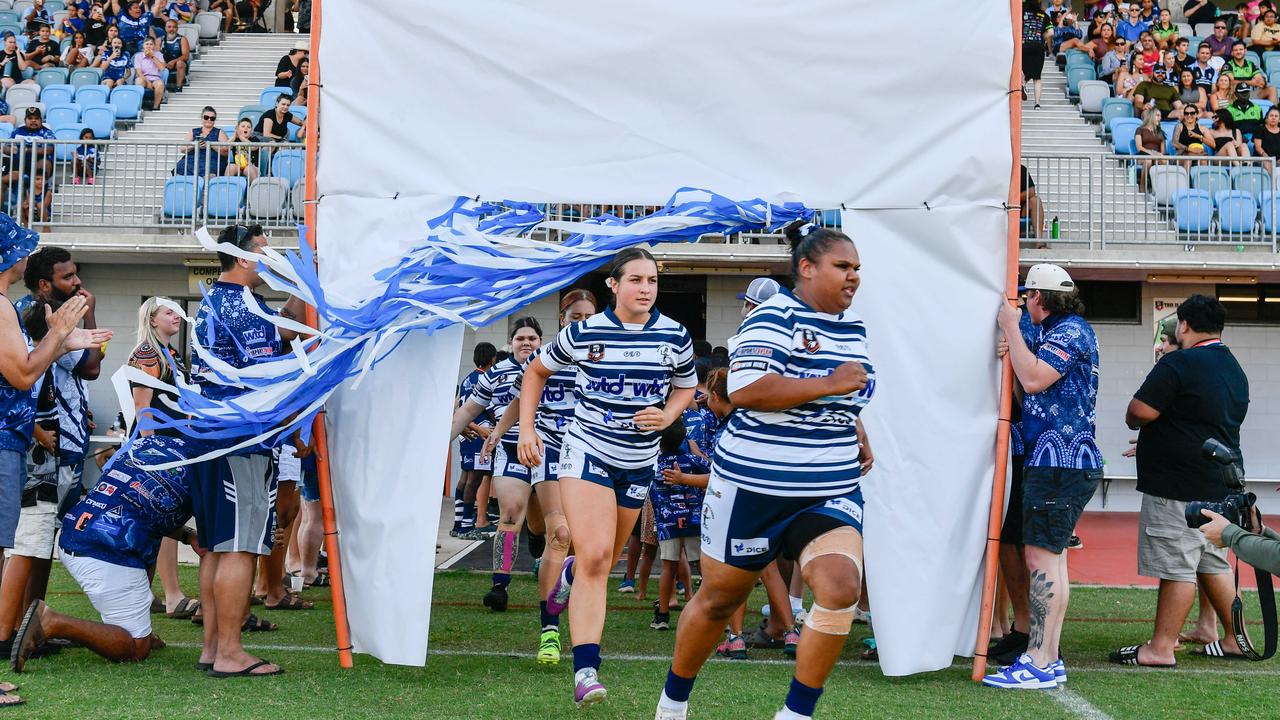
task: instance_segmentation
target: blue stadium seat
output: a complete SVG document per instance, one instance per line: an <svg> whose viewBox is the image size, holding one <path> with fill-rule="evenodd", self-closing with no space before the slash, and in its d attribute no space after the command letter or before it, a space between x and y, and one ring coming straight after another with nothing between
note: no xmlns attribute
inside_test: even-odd
<svg viewBox="0 0 1280 720"><path fill-rule="evenodd" d="M35 73L34 79L42 88L49 85L64 84L68 84L69 80L69 71L65 68L56 67L54 68L45 68Z"/></svg>
<svg viewBox="0 0 1280 720"><path fill-rule="evenodd" d="M21 18L20 14L12 10L0 10L0 23L9 24L18 24L21 22Z"/></svg>
<svg viewBox="0 0 1280 720"><path fill-rule="evenodd" d="M276 87L272 86L261 91L259 99L259 105L269 108L274 108L278 96L283 94L292 97L292 92L291 88L283 87Z"/></svg>
<svg viewBox="0 0 1280 720"><path fill-rule="evenodd" d="M1271 233L1280 227L1280 218L1276 217L1280 214L1280 202L1276 202L1280 197L1274 194L1267 194L1262 197L1261 208L1261 221L1264 232Z"/></svg>
<svg viewBox="0 0 1280 720"><path fill-rule="evenodd" d="M96 139L111 139L114 133L115 121L115 109L109 105L99 105L95 106L82 107L81 122L93 129Z"/></svg>
<svg viewBox="0 0 1280 720"><path fill-rule="evenodd" d="M81 109L78 104L70 103L64 103L64 104L48 107L45 118L45 124L56 131L59 128L80 123L80 117Z"/></svg>
<svg viewBox="0 0 1280 720"><path fill-rule="evenodd" d="M200 206L204 188L204 178L193 176L172 176L167 179L164 187L163 210L164 217L183 218L192 217L196 208Z"/></svg>
<svg viewBox="0 0 1280 720"><path fill-rule="evenodd" d="M1096 80L1096 71L1092 66L1088 67L1081 67L1079 66L1067 69L1068 96L1073 97L1077 97L1079 93L1079 82L1086 80Z"/></svg>
<svg viewBox="0 0 1280 720"><path fill-rule="evenodd" d="M101 81L102 70L95 68L81 68L73 71L70 75L69 83L79 88L84 86L93 85L98 85Z"/></svg>
<svg viewBox="0 0 1280 720"><path fill-rule="evenodd" d="M14 130L14 125L6 122L0 122L0 138L7 138L11 137Z"/></svg>
<svg viewBox="0 0 1280 720"><path fill-rule="evenodd" d="M74 101L82 106L95 105L108 105L109 89L102 85L98 84L88 84L77 87Z"/></svg>
<svg viewBox="0 0 1280 720"><path fill-rule="evenodd" d="M305 156L303 151L298 149L285 149L277 151L272 159L271 168L271 176L287 179L291 185L305 175Z"/></svg>
<svg viewBox="0 0 1280 720"><path fill-rule="evenodd" d="M1166 139L1164 151L1166 155L1176 155L1177 153L1174 143L1175 134L1177 130L1178 122L1174 121L1163 121L1160 123L1161 131Z"/></svg>
<svg viewBox="0 0 1280 720"><path fill-rule="evenodd" d="M1113 97L1103 100L1101 107L1102 122L1107 131L1111 131L1110 123L1113 118L1128 118L1133 117L1133 108L1132 101L1126 98L1118 97ZM297 113L294 109L290 111Z"/></svg>
<svg viewBox="0 0 1280 720"><path fill-rule="evenodd" d="M1245 53L1245 59L1254 63L1261 69L1263 65L1261 56L1255 51L1250 50Z"/></svg>
<svg viewBox="0 0 1280 720"><path fill-rule="evenodd" d="M260 105L245 105L239 111L237 117L237 122L241 119L248 117L256 124L261 115L272 108Z"/></svg>
<svg viewBox="0 0 1280 720"><path fill-rule="evenodd" d="M1172 198L1175 211L1175 222L1178 232L1195 233L1206 233L1211 230L1213 217L1213 200L1207 191L1194 189L1176 191Z"/></svg>
<svg viewBox="0 0 1280 720"><path fill-rule="evenodd" d="M1225 233L1252 233L1256 228L1258 205L1252 194L1245 191L1230 190L1217 193L1214 201L1218 207L1219 226L1221 231Z"/></svg>
<svg viewBox="0 0 1280 720"><path fill-rule="evenodd" d="M1267 100L1260 99L1251 101L1261 108L1264 117L1269 109L1273 106L1272 102Z"/></svg>
<svg viewBox="0 0 1280 720"><path fill-rule="evenodd" d="M1112 142L1113 149L1116 154L1127 155L1132 155L1136 153L1134 141L1137 129L1141 126L1141 120L1134 118L1124 118L1118 117L1111 120Z"/></svg>
<svg viewBox="0 0 1280 720"><path fill-rule="evenodd" d="M208 217L215 218L227 218L237 216L243 208L247 187L247 180L243 177L215 177L210 179L207 185L205 196L205 212Z"/></svg>
<svg viewBox="0 0 1280 720"><path fill-rule="evenodd" d="M110 104L115 110L116 119L134 120L140 117L145 90L139 85L126 85L113 88L110 97Z"/></svg>
<svg viewBox="0 0 1280 720"><path fill-rule="evenodd" d="M307 108L304 106L291 106L290 112L301 120L305 120L307 116Z"/></svg>
<svg viewBox="0 0 1280 720"><path fill-rule="evenodd" d="M1254 165L1235 167L1230 170L1231 187L1235 190L1245 191L1251 193L1257 201L1271 193L1272 177L1262 166Z"/></svg>
<svg viewBox="0 0 1280 720"><path fill-rule="evenodd" d="M1262 65L1264 72L1270 74L1273 70L1280 69L1280 51L1267 51L1262 54Z"/></svg>
<svg viewBox="0 0 1280 720"><path fill-rule="evenodd" d="M62 0L46 0L45 4L45 8L51 13L61 12L66 10L66 3Z"/></svg>
<svg viewBox="0 0 1280 720"><path fill-rule="evenodd" d="M55 138L62 140L79 140L80 132L86 127L82 124L74 123L55 129L54 132ZM55 160L59 162L70 162L74 156L76 144L59 144L55 146Z"/></svg>
<svg viewBox="0 0 1280 720"><path fill-rule="evenodd" d="M1066 59L1065 68L1069 70L1075 67L1085 67L1096 68L1095 64L1091 57L1086 53L1073 50L1068 52Z"/></svg>
<svg viewBox="0 0 1280 720"><path fill-rule="evenodd" d="M39 100L47 106L70 103L74 101L76 90L75 86L68 84L46 85L41 91Z"/></svg>
<svg viewBox="0 0 1280 720"><path fill-rule="evenodd" d="M1189 175L1192 189L1205 190L1212 199L1219 192L1231 189L1230 177L1226 168L1219 165L1194 165L1190 168Z"/></svg>

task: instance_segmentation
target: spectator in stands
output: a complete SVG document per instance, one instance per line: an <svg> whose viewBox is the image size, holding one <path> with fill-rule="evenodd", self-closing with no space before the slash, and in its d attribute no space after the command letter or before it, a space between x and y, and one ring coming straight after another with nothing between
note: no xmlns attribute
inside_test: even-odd
<svg viewBox="0 0 1280 720"><path fill-rule="evenodd" d="M1060 18L1063 14L1071 12L1071 6L1064 0L1050 0L1045 10L1050 26L1056 28Z"/></svg>
<svg viewBox="0 0 1280 720"><path fill-rule="evenodd" d="M52 164L53 146L40 140L55 140L53 132L44 125L41 110L35 106L28 106L24 114L24 124L13 131L11 138L22 139L26 147L23 151L26 157L23 162L14 162L8 180L10 184L18 179L19 167L23 168L22 172L32 173L38 170L47 178L52 172Z"/></svg>
<svg viewBox="0 0 1280 720"><path fill-rule="evenodd" d="M1280 22L1277 22L1277 14L1275 10L1269 9L1262 14L1262 21L1254 25L1251 32L1251 49L1261 54L1265 52L1277 49L1280 44Z"/></svg>
<svg viewBox="0 0 1280 720"><path fill-rule="evenodd" d="M84 28L86 42L95 53L105 47L108 39L107 32L109 26L105 18L102 6L96 4L91 7Z"/></svg>
<svg viewBox="0 0 1280 720"><path fill-rule="evenodd" d="M1141 7L1136 4L1131 4L1127 14L1117 24L1115 29L1118 36L1123 37L1131 43L1137 42L1141 34L1149 28L1150 23L1143 21Z"/></svg>
<svg viewBox="0 0 1280 720"><path fill-rule="evenodd" d="M0 53L0 86L6 89L15 84L24 83L36 84L34 79L25 79L23 72L28 66L25 55L17 48L16 37L8 31L4 37L3 53Z"/></svg>
<svg viewBox="0 0 1280 720"><path fill-rule="evenodd" d="M1267 110L1263 123L1253 134L1253 142L1255 154L1262 157L1275 158L1280 158L1280 107L1273 106ZM1272 163L1265 163L1268 171L1272 169Z"/></svg>
<svg viewBox="0 0 1280 720"><path fill-rule="evenodd" d="M91 185L95 184L95 179L99 158L96 145L91 141L95 140L94 131L90 128L84 128L81 132L79 138L83 142L74 150L73 184L79 184L83 182Z"/></svg>
<svg viewBox="0 0 1280 720"><path fill-rule="evenodd" d="M0 96L0 122L7 123L12 126L16 126L17 120L8 104Z"/></svg>
<svg viewBox="0 0 1280 720"><path fill-rule="evenodd" d="M1124 38L1114 36L1110 49L1099 61L1098 78L1118 85L1117 79L1121 76L1116 73L1123 68L1128 54L1129 44Z"/></svg>
<svg viewBox="0 0 1280 720"><path fill-rule="evenodd" d="M217 114L213 107L205 106L201 114L202 123L201 127L191 129L188 140L197 144L178 163L174 175L190 175L203 176L224 174L230 148L226 144L229 140L225 132L216 126Z"/></svg>
<svg viewBox="0 0 1280 720"><path fill-rule="evenodd" d="M1145 189L1148 185L1149 170L1153 165L1166 163L1161 160L1149 159L1149 156L1164 156L1166 151L1166 137L1161 126L1161 116L1158 110L1153 108L1146 111L1143 116L1143 122L1135 134L1135 146L1137 154L1142 158L1139 162L1140 173L1139 186Z"/></svg>
<svg viewBox="0 0 1280 720"><path fill-rule="evenodd" d="M1243 42L1237 41L1233 46L1231 59L1224 65L1223 72L1230 73L1237 84L1237 90L1240 85L1248 86L1259 97L1275 103L1277 99L1275 88L1267 85L1266 78L1256 63L1246 57L1246 49Z"/></svg>
<svg viewBox="0 0 1280 720"><path fill-rule="evenodd" d="M1215 112L1228 108L1236 97L1232 91L1233 81L1230 73L1223 72L1216 79L1213 90L1208 97L1208 104L1207 109L1211 112Z"/></svg>
<svg viewBox="0 0 1280 720"><path fill-rule="evenodd" d="M1161 65L1165 71L1166 83L1176 87L1180 77L1181 69L1178 64L1176 58L1175 53L1171 51L1163 51L1161 58Z"/></svg>
<svg viewBox="0 0 1280 720"><path fill-rule="evenodd" d="M1224 61L1214 57L1208 44L1202 42L1198 47L1195 61L1186 67L1192 72L1196 84L1202 87L1207 94L1212 92L1219 69Z"/></svg>
<svg viewBox="0 0 1280 720"><path fill-rule="evenodd" d="M223 32L231 32L233 28L238 27L239 21L236 12L234 0L211 0L209 7L209 12L218 12L222 14L223 18Z"/></svg>
<svg viewBox="0 0 1280 720"><path fill-rule="evenodd" d="M1025 83L1030 80L1033 84L1034 108L1039 110L1042 93L1042 73L1047 50L1045 45L1053 38L1046 14L1037 0L1024 0L1022 16L1022 35L1023 39L1022 56L1022 99L1026 101Z"/></svg>
<svg viewBox="0 0 1280 720"><path fill-rule="evenodd" d="M1248 157L1250 153L1241 131L1236 125L1229 110L1223 110L1215 114L1213 125L1207 133L1213 139L1215 154L1220 156L1235 157Z"/></svg>
<svg viewBox="0 0 1280 720"><path fill-rule="evenodd" d="M1141 82L1135 89L1133 95L1133 102L1135 109L1135 114L1142 113L1147 109L1154 107L1160 111L1163 117L1168 118L1173 112L1176 103L1180 105L1176 88L1167 84L1164 67L1157 65L1152 72L1151 79Z"/></svg>
<svg viewBox="0 0 1280 720"><path fill-rule="evenodd" d="M1196 24L1214 22L1218 12L1218 8L1209 0L1186 0L1186 4L1183 7L1183 13L1186 18L1186 22L1194 27Z"/></svg>
<svg viewBox="0 0 1280 720"><path fill-rule="evenodd" d="M1204 113L1207 107L1207 96L1204 89L1196 84L1193 72L1187 69L1181 71L1178 87L1180 107L1184 110L1188 107L1195 107L1198 113Z"/></svg>
<svg viewBox="0 0 1280 720"><path fill-rule="evenodd" d="M1144 32L1139 35L1138 45L1136 51L1141 60L1144 74L1151 76L1154 68L1162 62L1162 55L1154 39L1149 32Z"/></svg>
<svg viewBox="0 0 1280 720"><path fill-rule="evenodd" d="M160 42L160 46L165 63L165 68L169 70L171 85L175 88L180 90L185 84L186 74L190 59L190 49L188 40L178 33L178 21L171 18L165 22L165 35Z"/></svg>
<svg viewBox="0 0 1280 720"><path fill-rule="evenodd" d="M263 136L266 141L284 142L288 141L288 127L289 123L300 124L298 118L289 111L292 100L288 94L281 94L276 100L274 108L260 117L254 130Z"/></svg>
<svg viewBox="0 0 1280 720"><path fill-rule="evenodd" d="M170 0L167 5L165 10L165 14L168 19L181 23L190 23L194 22L196 8L193 3L182 0Z"/></svg>
<svg viewBox="0 0 1280 720"><path fill-rule="evenodd" d="M291 88L294 100L292 105L300 107L307 107L309 90L308 86L309 78L309 58L304 57L300 62L298 67L300 72L294 78L292 82Z"/></svg>
<svg viewBox="0 0 1280 720"><path fill-rule="evenodd" d="M250 184L260 177L259 160L259 149L248 144L254 142L253 133L253 123L247 118L241 118L237 124L232 142L234 146L231 151L231 160L227 165L225 174L229 176L236 176L243 175Z"/></svg>
<svg viewBox="0 0 1280 720"><path fill-rule="evenodd" d="M1107 24L1103 24L1097 27L1097 35L1084 44L1082 48L1090 53L1091 57L1095 63L1101 62L1106 55L1111 52L1113 46L1116 40L1113 26ZM1093 28L1091 28L1091 35L1093 32Z"/></svg>
<svg viewBox="0 0 1280 720"><path fill-rule="evenodd" d="M267 32L271 31L265 26L265 10L270 6L270 0L236 0L236 12L239 19L238 31L245 32Z"/></svg>
<svg viewBox="0 0 1280 720"><path fill-rule="evenodd" d="M1020 218L1028 221L1029 226L1025 233L1026 237L1035 238L1042 237L1044 233L1044 210L1042 202L1036 191L1034 180L1024 163L1021 167L1020 196Z"/></svg>
<svg viewBox="0 0 1280 720"><path fill-rule="evenodd" d="M27 224L48 222L50 215L53 196L53 191L45 169L50 163L37 163L32 173L31 185L23 195L21 220ZM48 232L47 227L43 231Z"/></svg>
<svg viewBox="0 0 1280 720"><path fill-rule="evenodd" d="M274 86L290 88L295 78L301 76L300 63L309 55L309 43L299 40L290 52L280 58L277 65Z"/></svg>
<svg viewBox="0 0 1280 720"><path fill-rule="evenodd" d="M1140 57L1135 53L1130 59L1128 64L1117 69L1116 90L1117 96L1129 99L1133 99L1138 86L1147 81L1148 77L1142 71L1142 65Z"/></svg>
<svg viewBox="0 0 1280 720"><path fill-rule="evenodd" d="M25 24L25 32L29 38L34 38L41 27L52 27L53 23L53 19L51 15L44 5L44 0L34 0L33 6L27 9L21 18Z"/></svg>
<svg viewBox="0 0 1280 720"><path fill-rule="evenodd" d="M1077 26L1075 13L1068 11L1057 15L1057 20L1052 32L1052 51L1054 55L1073 49L1085 49L1084 32Z"/></svg>
<svg viewBox="0 0 1280 720"><path fill-rule="evenodd" d="M82 31L85 25L85 18L81 16L80 8L73 3L67 6L66 10L67 14L57 25L57 30L64 36L70 37L76 33Z"/></svg>
<svg viewBox="0 0 1280 720"><path fill-rule="evenodd" d="M1190 67L1197 60L1189 54L1189 40L1186 38L1178 38L1174 45L1173 51L1176 65L1179 73L1183 69Z"/></svg>
<svg viewBox="0 0 1280 720"><path fill-rule="evenodd" d="M103 70L101 83L109 88L128 83L132 74L131 55L125 48L124 43L119 37L111 38L109 47L99 54L93 66Z"/></svg>
<svg viewBox="0 0 1280 720"><path fill-rule="evenodd" d="M1198 156L1205 155L1215 148L1215 141L1199 123L1199 112L1194 108L1187 107L1182 113L1179 124L1174 133L1174 146L1179 155L1189 155Z"/></svg>
<svg viewBox="0 0 1280 720"><path fill-rule="evenodd" d="M29 43L26 53L28 64L37 71L44 68L57 67L61 65L61 53L60 44L51 38L51 27L47 25L40 25L36 39Z"/></svg>
<svg viewBox="0 0 1280 720"><path fill-rule="evenodd" d="M1154 26L1159 18L1158 9L1155 7L1154 0L1141 0L1140 7L1140 18L1150 26Z"/></svg>
<svg viewBox="0 0 1280 720"><path fill-rule="evenodd" d="M1174 50L1179 36L1177 27L1173 24L1170 11L1166 8L1159 11L1157 22L1149 29L1161 50Z"/></svg>
<svg viewBox="0 0 1280 720"><path fill-rule="evenodd" d="M1243 132L1251 134L1261 125L1262 117L1261 107L1250 100L1250 86L1244 83L1237 83L1235 89L1235 99L1226 109L1234 122L1235 126Z"/></svg>
<svg viewBox="0 0 1280 720"><path fill-rule="evenodd" d="M111 0L112 13L115 17L115 23L118 28L126 50L131 53L137 53L141 48L143 40L153 35L151 27L154 16L163 12L165 0L156 0L155 4L148 10L144 12L143 3L138 0L127 0L127 8L122 14L121 9L121 0Z"/></svg>
<svg viewBox="0 0 1280 720"><path fill-rule="evenodd" d="M94 56L93 50L87 43L85 34L81 32L76 32L62 57L63 64L70 70L91 66Z"/></svg>
<svg viewBox="0 0 1280 720"><path fill-rule="evenodd" d="M1209 44L1213 56L1221 58L1225 61L1231 57L1233 44L1235 40L1227 33L1228 27L1225 19L1221 18L1214 21L1213 32L1211 36L1204 41Z"/></svg>
<svg viewBox="0 0 1280 720"><path fill-rule="evenodd" d="M136 80L136 84L152 90L153 94L152 110L159 110L162 102L165 89L163 73L165 62L163 55L156 49L155 42L152 38L148 37L143 40L141 51L135 55L133 64Z"/></svg>

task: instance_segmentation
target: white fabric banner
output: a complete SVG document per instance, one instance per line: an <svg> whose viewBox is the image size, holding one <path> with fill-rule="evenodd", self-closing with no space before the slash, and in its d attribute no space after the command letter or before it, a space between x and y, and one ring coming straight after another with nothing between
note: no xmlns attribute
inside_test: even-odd
<svg viewBox="0 0 1280 720"><path fill-rule="evenodd" d="M429 212L411 216L413 202L435 208L435 195L583 203L661 204L681 186L700 186L738 199L790 193L813 208L900 209L895 214L857 213L846 227L865 247L870 288L893 271L895 293L858 298L871 326L880 367L911 369L906 382L917 383L933 338L950 337L964 349L950 354L954 387L920 406L921 393L885 389L873 404L879 452L886 453L883 478L916 490L909 507L938 524L930 537L948 541L925 549L913 518L868 519L868 559L885 575L871 581L883 638L906 637L888 606L916 594L909 625L926 627L907 658L882 641L882 668L891 675L941 667L964 645L933 621L970 624L978 609L972 600L985 513L956 510L982 507L991 465L994 399L986 407L966 393L994 393L993 298L981 313L952 313L952 287L995 289L991 279L1004 265L1002 211L1010 170L1007 85L1013 50L1008 5L928 0L908 6L871 0L819 0L802 4L749 0L613 5L581 0L511 0L483 5L429 0L388 0L327 5L321 45L324 72L319 231L326 283L366 282L377 258L365 246L410 248ZM380 458L372 468L361 438L342 437L335 459L336 484L343 488L339 519L351 595L386 580L381 573L431 575L431 542L393 542L380 531L439 501L438 464L419 458ZM394 392L346 392L332 413L336 436L358 431L392 453L445 446L442 390L456 379L458 347L443 337L404 346L375 376L394 374ZM358 648L392 662L414 662L425 654L428 607L424 594L370 591L349 613ZM919 51L904 40L918 34L922 17L948 35L947 57ZM967 452L936 462L938 437L918 431L922 412ZM900 546L902 576L875 560L877 551L905 531ZM883 512L902 512L897 487L885 496ZM926 301L932 313L904 311ZM873 542L869 534L879 526L887 538ZM330 266L334 249L348 261ZM397 223L378 214L395 209Z"/></svg>

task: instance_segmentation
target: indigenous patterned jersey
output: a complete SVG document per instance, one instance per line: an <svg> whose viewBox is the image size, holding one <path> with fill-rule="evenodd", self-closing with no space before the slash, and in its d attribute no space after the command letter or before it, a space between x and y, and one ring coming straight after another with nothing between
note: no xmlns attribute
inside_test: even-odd
<svg viewBox="0 0 1280 720"><path fill-rule="evenodd" d="M685 327L654 310L645 324L622 323L610 307L603 312L563 328L542 355L543 363L554 373L576 365L575 415L566 432L566 439L579 444L622 468L651 468L657 456L660 433L640 431L635 427L634 414L644 407L662 407L673 388L692 388L697 385L692 352L692 341Z"/></svg>
<svg viewBox="0 0 1280 720"><path fill-rule="evenodd" d="M32 440L35 419L36 401L40 383L36 383L28 390L18 390L0 374L0 450L10 450L26 453ZM18 323L29 351L32 347L26 332Z"/></svg>
<svg viewBox="0 0 1280 720"><path fill-rule="evenodd" d="M685 452L672 455L663 454L658 456L656 477L652 483L649 496L653 506L657 535L659 540L701 535L701 511L705 491L701 488L664 483L662 479L662 471L677 466L687 474L708 474L709 468L702 458Z"/></svg>
<svg viewBox="0 0 1280 720"><path fill-rule="evenodd" d="M1015 402L1011 408L1010 447L1012 456L1023 456L1025 452L1021 419L1022 415L1021 405ZM1020 329L1023 341L1034 354L1038 350L1040 339L1040 328L1032 323L1029 313L1024 311L1020 319Z"/></svg>
<svg viewBox="0 0 1280 720"><path fill-rule="evenodd" d="M1041 325L1041 338L1036 354L1039 360L1054 368L1061 376L1059 380L1041 392L1024 396L1022 421L1027 467L1048 467L1086 469L1101 469L1102 457L1094 439L1096 401L1098 389L1099 354L1097 339L1091 326L1079 315L1055 315L1045 319Z"/></svg>
<svg viewBox="0 0 1280 720"><path fill-rule="evenodd" d="M267 320L251 312L244 299L244 286L215 280L210 287L196 317L195 334L205 351L215 358L236 368L243 368L273 358L280 353L281 345L276 327ZM202 387L202 394L212 399L227 399L243 393L243 389L207 381L217 377L205 356L195 351L192 361L192 375ZM275 311L268 307L262 297L255 293L251 296L264 314L274 315Z"/></svg>
<svg viewBox="0 0 1280 720"><path fill-rule="evenodd" d="M754 492L771 495L821 497L848 494L857 488L860 476L859 447L856 429L857 417L873 396L877 377L868 355L865 324L851 309L835 315L815 311L785 288L753 311L744 322L737 336L739 342L731 359L728 383L731 394L772 373L788 378L816 378L829 376L839 365L851 361L861 362L868 372L867 386L853 394L821 398L785 411L735 410L716 446L715 461L716 477Z"/></svg>
<svg viewBox="0 0 1280 720"><path fill-rule="evenodd" d="M523 372L521 364L512 356L497 363L488 371L479 377L472 389L470 399L486 409L494 419L495 423L501 419L512 401L516 396L515 383ZM505 443L514 444L518 442L518 424L516 424L500 439Z"/></svg>

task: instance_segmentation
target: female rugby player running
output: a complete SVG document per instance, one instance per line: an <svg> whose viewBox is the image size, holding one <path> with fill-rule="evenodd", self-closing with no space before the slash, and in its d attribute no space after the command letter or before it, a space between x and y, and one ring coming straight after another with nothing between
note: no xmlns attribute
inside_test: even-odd
<svg viewBox="0 0 1280 720"><path fill-rule="evenodd" d="M683 720L696 675L715 647L730 616L748 596L763 568L779 554L794 560L816 597L799 641L795 672L785 704L774 720L810 717L852 624L858 596L862 548L862 496L859 483L862 466L870 464L871 454L858 415L874 393L874 371L866 353L866 327L849 307L859 284L859 257L851 239L840 232L798 222L788 226L795 292L783 290L756 309L744 322L730 364L728 388L735 410L717 444L703 511L702 540L702 586L684 612L678 628L674 657L655 716L660 720Z"/></svg>
<svg viewBox="0 0 1280 720"><path fill-rule="evenodd" d="M565 434L558 467L562 500L577 554L565 560L548 598L548 612L555 614L569 606L575 675L575 703L580 707L603 701L607 692L598 677L608 575L621 554L654 477L660 431L676 420L689 405L696 385L690 337L684 327L653 310L657 294L657 265L649 251L633 247L615 256L606 283L615 296L615 305L584 321L567 326L526 371L520 396L519 452L522 461L537 466L544 455L543 443L535 429L535 408L548 379L556 372L577 365L575 416Z"/></svg>
<svg viewBox="0 0 1280 720"><path fill-rule="evenodd" d="M500 517L497 531L493 538L493 586L483 599L484 605L498 612L505 611L508 604L507 588L519 545L519 533L525 517L529 496L530 471L515 461L515 445L518 435L513 431L501 439L505 451L494 458L492 473L493 490L499 504ZM471 395L454 413L450 439L457 437L482 411L491 410L498 419L515 396L513 387L521 372L521 366L541 345L541 327L533 317L523 317L514 322L509 339L512 355L490 368L477 382Z"/></svg>
<svg viewBox="0 0 1280 720"><path fill-rule="evenodd" d="M577 376L577 367L569 366L552 375L547 381L536 409L536 431L546 449L542 464L531 468L532 486L543 515L547 540L537 572L540 595L540 621L541 635L536 659L539 664L559 664L561 649L559 613L550 613L545 598L556 580L570 545L570 532L564 516L558 479L558 466L564 433L574 414L574 395ZM575 289L566 294L560 304L560 328L584 320L595 314L598 306L595 296L587 290ZM481 450L482 457L488 458L498 444L498 437L506 434L514 425L519 416L521 381L518 377L513 390L518 396L503 413L502 419Z"/></svg>

